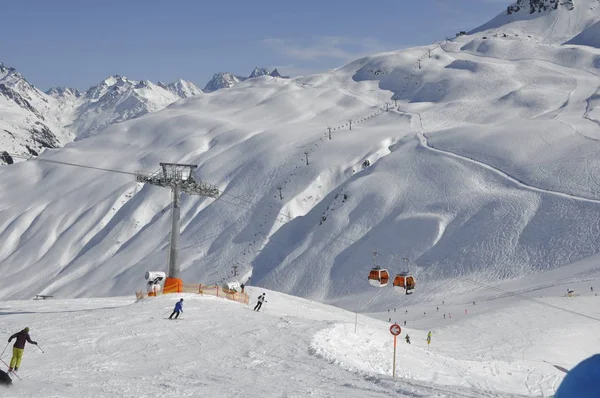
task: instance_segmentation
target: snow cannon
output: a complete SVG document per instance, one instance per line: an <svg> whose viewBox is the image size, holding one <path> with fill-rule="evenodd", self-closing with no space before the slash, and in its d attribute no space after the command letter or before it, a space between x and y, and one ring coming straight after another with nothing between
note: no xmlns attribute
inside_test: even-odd
<svg viewBox="0 0 600 398"><path fill-rule="evenodd" d="M231 280L223 283L222 288L225 293L236 293L241 292L241 286L239 281L235 280Z"/></svg>
<svg viewBox="0 0 600 398"><path fill-rule="evenodd" d="M158 279L158 281L161 281L165 279L166 277L166 273L164 272L152 271L146 271L145 275L145 279L148 280L154 280Z"/></svg>
<svg viewBox="0 0 600 398"><path fill-rule="evenodd" d="M156 296L158 292L162 290L160 283L162 281L166 278L166 274L163 272L152 271L154 272L147 271L145 274L145 278L147 281L148 296Z"/></svg>

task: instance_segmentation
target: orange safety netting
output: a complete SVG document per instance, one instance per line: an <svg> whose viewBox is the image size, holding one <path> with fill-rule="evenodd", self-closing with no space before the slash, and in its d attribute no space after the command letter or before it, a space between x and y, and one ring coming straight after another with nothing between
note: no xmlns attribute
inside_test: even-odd
<svg viewBox="0 0 600 398"><path fill-rule="evenodd" d="M216 285L188 284L183 284L180 286L172 286L164 289L164 291L159 292L155 295L178 293L194 293L204 295L209 295L224 298L233 301L245 304L249 304L249 297L247 293L242 293L228 290ZM142 292L136 292L136 299L138 299L154 295L150 294Z"/></svg>

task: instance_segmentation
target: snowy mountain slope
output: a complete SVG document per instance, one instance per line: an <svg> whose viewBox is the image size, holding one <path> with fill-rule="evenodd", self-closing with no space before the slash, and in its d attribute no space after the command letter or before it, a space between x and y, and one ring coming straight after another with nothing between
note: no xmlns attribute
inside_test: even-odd
<svg viewBox="0 0 600 398"><path fill-rule="evenodd" d="M600 20L584 30L568 42L566 44L582 45L600 48Z"/></svg>
<svg viewBox="0 0 600 398"><path fill-rule="evenodd" d="M71 140L70 135L60 127L60 124L53 113L54 101L29 83L24 77L13 68L0 63L0 146L3 151L23 155L36 155L46 148L56 148ZM8 158L0 161L1 165L15 160Z"/></svg>
<svg viewBox="0 0 600 398"><path fill-rule="evenodd" d="M518 0L505 11L489 22L475 29L471 33L477 33L487 31L487 33L501 33L511 35L530 36L538 42L562 44L570 40L592 25L600 20L600 1L593 0Z"/></svg>
<svg viewBox="0 0 600 398"><path fill-rule="evenodd" d="M212 283L227 277L236 262L244 273L252 270L254 284L355 309L372 310L400 298L392 289L372 289L365 281L373 250L382 253L378 261L392 272L401 272L403 256L413 260L409 271L417 275L418 293L401 300L414 303L448 296L449 290L439 288L451 283L452 295L473 290L473 286L454 279L458 276L494 283L563 266L598 253L600 215L596 184L598 143L597 74L598 50L592 47L544 45L526 37L495 36L482 32L446 43L365 57L333 71L291 80L263 76L241 82L232 88L179 101L162 110L106 128L97 135L44 155L52 159L123 171L154 170L161 161L199 164L197 177L217 185L225 193L218 201L185 196L182 208L181 265L185 281ZM164 269L170 221L168 190L135 184L133 176L30 162L5 169L0 183L0 237L6 243L0 250L0 269L8 282L0 287L0 297L25 297L42 291L60 296L125 295L137 287L146 269ZM332 127L332 140L327 139L327 126Z"/></svg>
<svg viewBox="0 0 600 398"><path fill-rule="evenodd" d="M267 303L260 313L252 312L249 307L217 298L185 294L185 311L180 321L165 320L178 296L166 296L134 302L128 298L89 299L4 302L2 311L6 335L27 325L45 353L28 346L21 368L21 377L8 392L10 397L39 396L161 396L167 394L182 396L222 392L225 384L229 391L251 397L268 396L427 397L506 397L547 396L554 393L564 375L550 364L557 364L569 368L599 349L598 323L548 306L552 305L597 316L597 297L587 294L572 298L559 297L565 292L560 284L542 287L534 281L521 281L529 292L526 297L544 296L540 304L513 297L496 298L491 291L479 296L475 306L459 301L430 302L417 306L401 306L396 313L384 311L372 315L386 320L377 320L318 303L266 290ZM391 378L392 346L388 317L393 317L400 323L409 320L398 341L396 380ZM432 330L432 344L428 347L424 339ZM249 288L254 298L265 289ZM65 341L65 331L79 338ZM403 343L407 332L412 344ZM570 333L564 333L564 324L568 324Z"/></svg>
<svg viewBox="0 0 600 398"><path fill-rule="evenodd" d="M171 86L165 88L148 81L136 81L120 76L111 76L85 92L75 110L75 118L69 127L77 132L78 139L89 137L108 125L135 118L140 116L163 108L180 99L180 95L192 95L193 88L187 84L175 83Z"/></svg>

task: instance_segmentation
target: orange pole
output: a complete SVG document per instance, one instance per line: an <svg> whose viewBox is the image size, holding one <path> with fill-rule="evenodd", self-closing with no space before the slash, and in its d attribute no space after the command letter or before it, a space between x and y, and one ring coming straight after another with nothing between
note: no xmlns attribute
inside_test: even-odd
<svg viewBox="0 0 600 398"><path fill-rule="evenodd" d="M219 288L217 284L216 291L216 296L219 297Z"/></svg>

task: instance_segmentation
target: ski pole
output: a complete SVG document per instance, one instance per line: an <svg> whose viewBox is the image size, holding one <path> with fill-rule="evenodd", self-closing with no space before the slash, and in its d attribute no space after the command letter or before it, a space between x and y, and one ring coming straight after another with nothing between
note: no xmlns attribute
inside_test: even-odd
<svg viewBox="0 0 600 398"><path fill-rule="evenodd" d="M9 373L16 375L15 376L20 380L21 380L20 376L17 375L16 372L13 371ZM1 362L4 363L10 370L10 367L4 360L0 359Z"/></svg>
<svg viewBox="0 0 600 398"><path fill-rule="evenodd" d="M40 350L42 353L46 353L43 351L43 348L42 350L40 346L36 344L36 345Z"/></svg>
<svg viewBox="0 0 600 398"><path fill-rule="evenodd" d="M0 355L0 359L1 358L8 347L10 343L9 341L7 344Z"/></svg>

